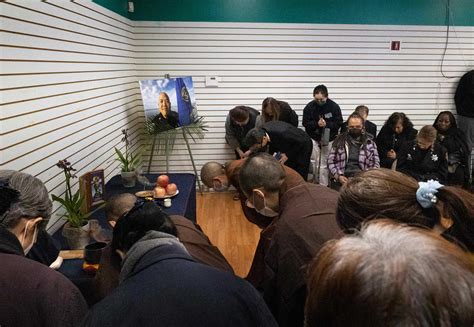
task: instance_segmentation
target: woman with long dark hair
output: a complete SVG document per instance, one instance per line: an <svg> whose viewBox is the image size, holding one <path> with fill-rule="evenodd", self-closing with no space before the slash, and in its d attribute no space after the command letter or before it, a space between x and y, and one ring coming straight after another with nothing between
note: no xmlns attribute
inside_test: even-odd
<svg viewBox="0 0 474 327"><path fill-rule="evenodd" d="M457 127L456 121L454 115L449 111L442 111L437 117L433 125L438 132L437 139L439 143L446 148L448 156L448 170L447 185L453 185L462 186L467 188L469 183L469 164L470 150L468 146L464 132Z"/></svg>
<svg viewBox="0 0 474 327"><path fill-rule="evenodd" d="M404 143L414 140L417 134L417 130L414 128L412 123L404 113L400 112L394 112L387 120L380 131L377 137L376 142L380 160L380 166L386 168L391 168L395 161L398 157L398 153Z"/></svg>
<svg viewBox="0 0 474 327"><path fill-rule="evenodd" d="M263 100L262 105L262 113L257 119L256 127L261 127L265 123L276 120L283 121L288 123L298 128L298 116L288 103L284 101L277 100L271 97L268 97Z"/></svg>
<svg viewBox="0 0 474 327"><path fill-rule="evenodd" d="M474 251L474 194L458 187L444 186L436 182L418 182L413 178L400 172L387 169L374 169L359 173L342 188L338 199L337 218L339 225L347 232L359 228L364 221L375 219L382 216L405 223L425 226L437 230L447 239L463 245L472 252Z"/></svg>

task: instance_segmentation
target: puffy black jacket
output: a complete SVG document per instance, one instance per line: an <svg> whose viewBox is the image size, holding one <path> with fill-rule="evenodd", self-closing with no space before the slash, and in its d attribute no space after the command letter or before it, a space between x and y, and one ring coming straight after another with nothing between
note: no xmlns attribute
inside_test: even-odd
<svg viewBox="0 0 474 327"><path fill-rule="evenodd" d="M457 87L455 95L455 100L456 108L458 115L470 117L474 117L474 69L462 76Z"/></svg>

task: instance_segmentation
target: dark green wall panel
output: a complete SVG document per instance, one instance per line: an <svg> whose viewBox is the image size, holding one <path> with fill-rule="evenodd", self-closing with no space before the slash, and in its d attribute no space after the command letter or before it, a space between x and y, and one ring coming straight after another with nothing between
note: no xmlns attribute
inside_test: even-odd
<svg viewBox="0 0 474 327"><path fill-rule="evenodd" d="M128 1L120 0L93 0L93 1L101 6L106 8L122 16L127 18L131 18L130 14L128 11Z"/></svg>
<svg viewBox="0 0 474 327"><path fill-rule="evenodd" d="M446 25L446 11L448 0L400 0L396 1L380 0L295 0L291 1L285 0L163 0L156 1L144 0L134 0L135 12L127 15L127 1L117 0L94 0L99 4L133 20L148 21L195 21L218 22L257 22L280 23L310 23L333 24L377 24L400 25ZM466 26L474 26L474 0L450 0L451 25Z"/></svg>

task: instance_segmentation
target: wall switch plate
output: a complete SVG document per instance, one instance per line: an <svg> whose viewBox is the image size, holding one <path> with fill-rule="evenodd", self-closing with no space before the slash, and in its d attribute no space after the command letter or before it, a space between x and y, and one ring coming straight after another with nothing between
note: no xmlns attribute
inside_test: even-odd
<svg viewBox="0 0 474 327"><path fill-rule="evenodd" d="M206 87L217 87L219 86L220 78L221 77L215 76L206 76L205 79L205 83Z"/></svg>

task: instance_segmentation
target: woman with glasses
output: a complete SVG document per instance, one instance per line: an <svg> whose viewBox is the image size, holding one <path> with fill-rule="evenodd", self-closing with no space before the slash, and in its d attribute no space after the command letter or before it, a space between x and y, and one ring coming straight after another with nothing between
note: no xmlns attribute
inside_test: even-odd
<svg viewBox="0 0 474 327"><path fill-rule="evenodd" d="M114 229L112 244L112 250L116 252L121 263L120 284L112 293L93 308L86 321L87 326L153 326L157 325L164 326L277 326L259 293L248 283L232 274L194 261L176 236L176 228L171 219L152 201L140 201L128 212L118 219Z"/></svg>
<svg viewBox="0 0 474 327"><path fill-rule="evenodd" d="M470 150L467 143L465 134L457 126L454 115L449 111L442 111L437 117L433 125L438 132L437 139L440 144L446 148L448 156L448 171L447 184L467 187L469 183L469 164Z"/></svg>
<svg viewBox="0 0 474 327"><path fill-rule="evenodd" d="M404 144L398 155L397 170L402 172L414 178L418 181L425 182L429 180L435 180L441 183L446 183L448 172L447 150L436 141L437 133L436 129L432 126L427 125L422 128L414 141Z"/></svg>

